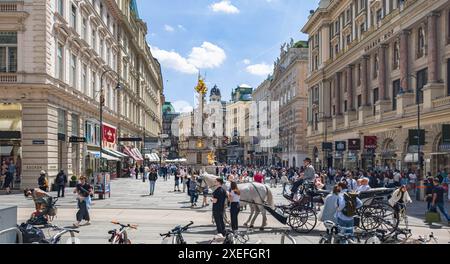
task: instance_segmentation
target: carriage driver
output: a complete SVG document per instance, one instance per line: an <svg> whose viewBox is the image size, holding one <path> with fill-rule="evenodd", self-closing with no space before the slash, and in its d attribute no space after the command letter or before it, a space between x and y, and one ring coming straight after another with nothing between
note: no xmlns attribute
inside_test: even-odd
<svg viewBox="0 0 450 264"><path fill-rule="evenodd" d="M304 172L300 174L300 176L298 180L293 184L291 191L291 198L294 198L294 196L297 192L300 185L301 185L306 181L310 182L314 182L315 176L315 170L311 163L312 163L312 160L309 158L305 158L304 163Z"/></svg>

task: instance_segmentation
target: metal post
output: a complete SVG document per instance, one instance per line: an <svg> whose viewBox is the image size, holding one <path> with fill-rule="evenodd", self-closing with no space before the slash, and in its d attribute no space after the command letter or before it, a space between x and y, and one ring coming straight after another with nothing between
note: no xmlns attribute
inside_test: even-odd
<svg viewBox="0 0 450 264"><path fill-rule="evenodd" d="M421 153L421 147L420 149L421 143L421 135L420 131L421 127L420 120L420 113L421 115L420 108L420 100L418 91L416 91L417 95L417 105L418 109L417 114L417 119L418 129L417 134L418 142L417 147L418 145L418 174L417 176L420 189L417 191L416 189L416 200L420 201L421 200L422 182L422 172Z"/></svg>
<svg viewBox="0 0 450 264"><path fill-rule="evenodd" d="M108 72L106 71L102 74L101 78L100 97L100 120L100 161L100 172L102 172L102 158L103 144L102 139L103 141L103 108L104 98L103 79L104 75Z"/></svg>

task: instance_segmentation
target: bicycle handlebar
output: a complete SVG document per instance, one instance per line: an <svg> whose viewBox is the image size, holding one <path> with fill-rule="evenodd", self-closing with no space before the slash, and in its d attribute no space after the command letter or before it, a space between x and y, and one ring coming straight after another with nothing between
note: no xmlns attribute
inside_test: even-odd
<svg viewBox="0 0 450 264"><path fill-rule="evenodd" d="M182 233L186 231L190 226L194 224L194 223L192 220L189 224L183 227L178 226L170 231L170 232L163 234L160 233L160 236L163 237L170 237L170 235Z"/></svg>
<svg viewBox="0 0 450 264"><path fill-rule="evenodd" d="M111 221L112 224L119 225L123 228L128 227L133 229L137 229L138 225L130 224L125 225L120 223L116 221Z"/></svg>

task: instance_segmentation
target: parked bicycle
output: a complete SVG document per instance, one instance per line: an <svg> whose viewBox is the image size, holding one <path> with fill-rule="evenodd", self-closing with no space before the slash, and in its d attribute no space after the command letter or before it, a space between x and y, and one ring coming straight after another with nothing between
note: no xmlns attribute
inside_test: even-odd
<svg viewBox="0 0 450 264"><path fill-rule="evenodd" d="M59 244L64 236L68 233L71 234L67 244L77 244L79 240L75 238L77 233L78 235L80 231L74 229L68 228L62 228L55 225L47 225L41 228L38 228L29 224L23 224L17 227L22 232L23 243L28 244ZM48 240L43 231L44 229L48 229ZM50 237L50 232L58 232L54 235Z"/></svg>
<svg viewBox="0 0 450 264"><path fill-rule="evenodd" d="M111 230L107 233L111 235L111 236L109 240L108 241L112 244L131 244L131 240L128 238L128 234L127 230L131 229L135 229L136 230L138 226L136 225L127 224L125 225L115 221L110 222L121 227L118 229Z"/></svg>
<svg viewBox="0 0 450 264"><path fill-rule="evenodd" d="M432 232L427 239L421 236L417 239L412 238L411 230L407 229L399 229L392 234L388 234L388 232L384 230L378 230L371 232L369 238L366 239L365 244L429 244L432 240L436 244L438 243L437 239Z"/></svg>
<svg viewBox="0 0 450 264"><path fill-rule="evenodd" d="M326 228L326 233L321 235L321 240L320 238L319 244L356 244L360 241L358 237L353 235L343 234L342 233L338 225L331 221L326 221L324 224Z"/></svg>
<svg viewBox="0 0 450 264"><path fill-rule="evenodd" d="M187 231L188 230L190 226L194 224L195 223L191 221L189 224L183 227L179 226L176 227L167 233L163 234L161 234L159 235L163 238L162 243L167 245L169 237L170 238L172 238L171 244L178 245L183 245L187 244L183 237L183 233Z"/></svg>

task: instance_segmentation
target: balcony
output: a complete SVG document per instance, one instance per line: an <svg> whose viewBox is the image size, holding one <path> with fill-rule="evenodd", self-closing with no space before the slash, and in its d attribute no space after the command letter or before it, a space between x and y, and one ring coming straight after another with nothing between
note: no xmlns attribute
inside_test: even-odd
<svg viewBox="0 0 450 264"><path fill-rule="evenodd" d="M18 80L17 75L16 73L0 73L0 83L17 83Z"/></svg>
<svg viewBox="0 0 450 264"><path fill-rule="evenodd" d="M16 1L8 0L10 1L0 0L0 12L17 12L18 10L18 1ZM21 2L22 4L22 1Z"/></svg>

